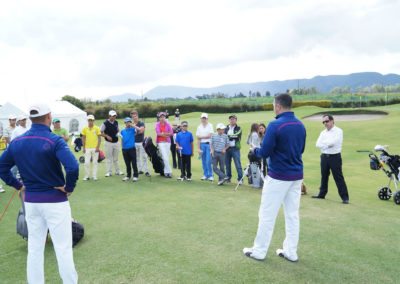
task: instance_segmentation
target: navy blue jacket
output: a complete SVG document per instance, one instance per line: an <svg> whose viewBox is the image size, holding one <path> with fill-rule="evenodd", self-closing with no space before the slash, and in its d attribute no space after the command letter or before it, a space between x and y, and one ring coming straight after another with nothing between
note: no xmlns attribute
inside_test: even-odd
<svg viewBox="0 0 400 284"><path fill-rule="evenodd" d="M40 203L51 203L68 201L66 194L54 188L55 187L65 186L66 192L73 192L79 175L79 166L77 161L62 137L55 135L48 126L41 124L33 124L30 130L13 140L10 145L0 158L0 176L8 186L12 186L17 189L21 189L22 185L11 173L10 170L15 164L18 167L23 183L26 189L25 198L25 202ZM62 165L64 166L66 177L64 180Z"/></svg>
<svg viewBox="0 0 400 284"><path fill-rule="evenodd" d="M270 122L266 130L266 133L262 143L261 148L256 148L254 151L257 157L269 158L268 169L268 176L275 179L286 181L303 180L303 172L302 153L304 152L306 137L306 130L302 122L296 118L293 112L285 112L276 116L276 120Z"/></svg>

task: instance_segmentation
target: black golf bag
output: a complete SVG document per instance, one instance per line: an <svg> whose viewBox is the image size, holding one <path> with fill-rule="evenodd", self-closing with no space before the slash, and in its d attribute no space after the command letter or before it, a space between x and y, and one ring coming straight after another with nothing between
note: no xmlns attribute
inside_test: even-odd
<svg viewBox="0 0 400 284"><path fill-rule="evenodd" d="M160 175L164 175L164 163L159 153L158 149L154 144L151 137L145 137L145 138L142 144L146 153L148 156L153 166L154 172L160 174Z"/></svg>
<svg viewBox="0 0 400 284"><path fill-rule="evenodd" d="M98 163L102 162L105 158L105 155L103 151L99 150L98 161ZM85 158L84 156L80 156L79 158L79 162L83 164L84 162L85 164ZM93 161L92 157L91 159L91 163Z"/></svg>
<svg viewBox="0 0 400 284"><path fill-rule="evenodd" d="M17 232L23 239L28 240L28 229L25 217L25 208L22 196L21 197L22 208L19 211L17 217L16 228ZM83 238L84 234L84 226L75 220L72 220L72 239L73 247Z"/></svg>
<svg viewBox="0 0 400 284"><path fill-rule="evenodd" d="M83 145L82 139L81 137L77 137L76 139L75 137L74 144L74 150L75 152L79 152L81 149Z"/></svg>

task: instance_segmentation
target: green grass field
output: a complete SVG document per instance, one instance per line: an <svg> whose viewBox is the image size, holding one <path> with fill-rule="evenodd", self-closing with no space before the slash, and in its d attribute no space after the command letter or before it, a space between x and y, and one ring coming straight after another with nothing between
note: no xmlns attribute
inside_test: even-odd
<svg viewBox="0 0 400 284"><path fill-rule="evenodd" d="M70 198L73 216L85 226L85 238L74 249L75 262L79 275L80 283L380 283L398 283L400 208L391 201L380 201L377 197L377 188L387 184L388 179L383 173L370 171L368 153L357 153L356 150L370 150L377 144L390 144L390 154L400 154L399 133L400 105L375 108L386 111L390 114L379 120L337 123L344 131L343 157L345 178L349 188L350 205L343 205L332 179L326 201L310 199L313 193L317 193L319 184L319 152L315 145L316 140L323 127L320 121L304 121L308 132L306 150L304 154L305 179L309 192L301 201L301 227L299 249L299 263L293 264L275 256L275 250L281 247L284 237L284 220L282 212L279 214L269 252L265 261L257 262L242 256L242 247L251 246L256 233L261 192L245 185L234 192L234 184L219 187L214 183L199 181L202 174L200 164L195 155L193 159L193 180L190 184L153 175L151 179L141 176L138 183L124 183L119 176L104 178L105 162L99 165L99 181L82 182L83 166L75 193ZM0 226L0 283L25 283L26 257L27 244L15 233L15 222L20 203L15 198ZM60 283L56 261L51 242L47 242L45 256L46 283ZM267 122L273 119L273 112L238 113L238 124L243 127L246 137L252 122ZM316 107L303 107L294 110L299 118L324 110ZM182 116L189 121L189 129L194 133L199 121L199 112ZM211 114L209 120L214 126L219 122L226 123L228 114ZM7 192L0 195L0 210L2 211L12 194L12 190L6 186ZM242 147L242 166L247 164L247 146ZM153 132L150 120L146 120L148 133ZM178 177L178 171L174 169L174 175ZM119 164L124 167L122 157Z"/></svg>

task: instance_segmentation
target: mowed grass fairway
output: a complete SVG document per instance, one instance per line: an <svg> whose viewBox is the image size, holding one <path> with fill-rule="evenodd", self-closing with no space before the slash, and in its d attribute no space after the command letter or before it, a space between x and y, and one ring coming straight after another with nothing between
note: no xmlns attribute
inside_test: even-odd
<svg viewBox="0 0 400 284"><path fill-rule="evenodd" d="M315 146L316 139L323 128L322 122L304 120L307 130L307 146L304 154L305 178L309 191L301 200L301 226L299 248L299 262L294 264L275 256L275 250L281 247L284 237L284 218L282 211L278 216L269 252L265 261L258 262L242 256L242 248L252 245L256 233L261 191L253 189L246 184L234 192L235 183L218 187L215 183L199 181L202 173L197 154L193 158L193 182L176 182L179 172L174 170L174 179L167 179L154 175L151 179L141 175L138 183L123 183L120 176L104 177L105 163L99 165L99 181L83 182L83 164L77 188L70 198L73 216L85 226L85 237L73 250L80 283L380 283L399 283L399 270L400 206L395 205L393 201L380 201L377 197L377 189L387 184L388 178L381 172L370 171L368 153L357 153L356 150L370 150L377 144L390 144L390 154L400 154L400 105L393 106L374 108L389 112L388 116L379 120L336 122L344 131L343 157L345 178L349 188L350 204L343 206L332 177L327 200L313 200L310 195L318 192L319 180L319 151ZM20 203L16 197L0 225L0 283L25 283L27 244L15 232L15 222ZM242 155L242 166L246 167L248 147L245 143L251 122L267 122L273 119L273 112L238 113L238 124L244 128ZM53 247L50 241L46 244L45 261L46 283L60 283ZM189 121L189 129L194 134L199 122L199 112L182 116ZM294 110L299 118L324 110L316 107L303 107ZM210 114L210 122L215 126L219 122L227 122L229 114ZM12 193L10 188L6 187L7 192L0 195L0 211L4 208ZM154 133L152 123L147 120L147 134ZM126 169L121 156L120 162L121 168Z"/></svg>

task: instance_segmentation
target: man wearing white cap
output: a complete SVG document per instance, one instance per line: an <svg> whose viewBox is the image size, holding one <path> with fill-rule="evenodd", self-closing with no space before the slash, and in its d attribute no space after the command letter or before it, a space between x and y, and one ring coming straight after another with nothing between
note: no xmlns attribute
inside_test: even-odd
<svg viewBox="0 0 400 284"><path fill-rule="evenodd" d="M98 126L94 125L95 117L92 115L88 115L87 118L88 122L88 126L84 127L81 133L82 135L83 152L85 155L85 176L83 180L87 181L90 177L90 166L91 160L93 164L92 171L92 179L96 181L97 179L97 169L98 163L99 151L101 140L101 132Z"/></svg>
<svg viewBox="0 0 400 284"><path fill-rule="evenodd" d="M13 115L10 115L8 119L9 119L9 126L3 130L3 136L6 140L7 145L8 144L11 142L11 138L12 134L16 127L16 122L17 116L12 114Z"/></svg>
<svg viewBox="0 0 400 284"><path fill-rule="evenodd" d="M63 139L51 132L50 127L52 119L50 109L45 105L36 105L29 108L30 118L33 124L30 130L14 139L10 145L0 158L0 176L6 184L24 192L24 199L28 236L27 279L27 283L44 283L44 252L48 230L51 237L56 255L60 275L64 283L77 283L78 278L73 259L71 213L68 197L74 190L79 173L79 166L74 156ZM10 170L15 164L19 168L23 180L23 184L12 175Z"/></svg>
<svg viewBox="0 0 400 284"><path fill-rule="evenodd" d="M26 125L27 121L27 116L23 115L19 115L21 116L18 116L17 121L16 121L18 126L15 129L12 133L10 140L11 141L15 139L17 137L25 133L28 129Z"/></svg>
<svg viewBox="0 0 400 284"><path fill-rule="evenodd" d="M110 177L112 174L112 168L114 164L115 170L115 175L123 175L123 171L120 171L118 160L119 154L119 149L118 136L119 130L118 121L116 121L117 113L113 110L109 110L109 118L102 125L100 129L101 130L101 134L105 139L106 168L107 166L105 177Z"/></svg>
<svg viewBox="0 0 400 284"><path fill-rule="evenodd" d="M208 180L213 181L213 174L211 164L211 154L210 147L211 137L214 132L212 124L208 122L208 113L201 113L201 123L198 127L196 132L196 136L198 141L198 149L199 155L201 155L203 171L203 176L200 180Z"/></svg>

